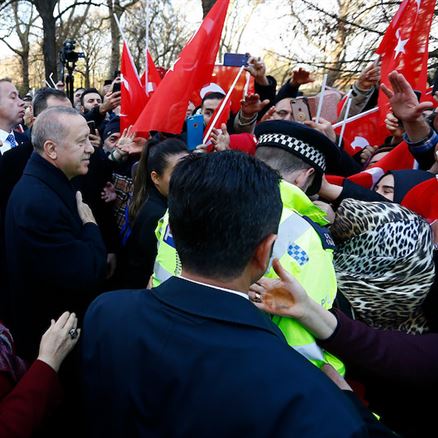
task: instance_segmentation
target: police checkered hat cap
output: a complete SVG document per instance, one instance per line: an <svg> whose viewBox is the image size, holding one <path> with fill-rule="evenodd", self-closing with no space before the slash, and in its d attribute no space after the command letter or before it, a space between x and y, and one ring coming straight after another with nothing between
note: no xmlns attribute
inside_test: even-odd
<svg viewBox="0 0 438 438"><path fill-rule="evenodd" d="M323 153L311 145L297 138L282 134L261 134L258 140L258 146L266 145L279 147L289 151L294 154L299 156L323 172L326 170L326 161Z"/></svg>
<svg viewBox="0 0 438 438"><path fill-rule="evenodd" d="M329 139L323 134L303 124L289 121L279 120L261 122L255 129L255 134L257 138L257 147L267 146L281 148L296 155L304 161L313 167L321 174L327 170L327 162L338 161L340 154L338 147Z"/></svg>

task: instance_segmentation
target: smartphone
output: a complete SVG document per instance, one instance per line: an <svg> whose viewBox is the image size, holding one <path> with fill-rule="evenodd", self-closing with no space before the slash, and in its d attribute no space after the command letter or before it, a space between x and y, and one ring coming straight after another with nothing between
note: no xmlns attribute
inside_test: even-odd
<svg viewBox="0 0 438 438"><path fill-rule="evenodd" d="M203 139L204 125L204 120L202 114L197 114L187 118L186 122L187 130L187 149L190 151L194 150L198 145L202 144Z"/></svg>
<svg viewBox="0 0 438 438"><path fill-rule="evenodd" d="M95 121L93 120L89 121L87 123L89 127L90 133L94 135L95 135L95 129L96 129L95 125Z"/></svg>
<svg viewBox="0 0 438 438"><path fill-rule="evenodd" d="M120 76L121 72L120 70L115 70L114 73L114 79Z"/></svg>
<svg viewBox="0 0 438 438"><path fill-rule="evenodd" d="M114 82L113 84L112 91L115 92L119 92L121 89L121 82Z"/></svg>
<svg viewBox="0 0 438 438"><path fill-rule="evenodd" d="M224 56L223 65L226 66L234 66L239 67L248 65L249 54L227 53L225 53Z"/></svg>
<svg viewBox="0 0 438 438"><path fill-rule="evenodd" d="M291 100L291 106L293 118L295 122L302 123L305 121L310 121L311 117L310 108L306 97L296 98Z"/></svg>

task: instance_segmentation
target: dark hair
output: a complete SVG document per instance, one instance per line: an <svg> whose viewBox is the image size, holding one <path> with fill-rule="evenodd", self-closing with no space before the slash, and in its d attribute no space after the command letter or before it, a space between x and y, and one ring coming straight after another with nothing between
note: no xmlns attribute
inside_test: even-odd
<svg viewBox="0 0 438 438"><path fill-rule="evenodd" d="M95 88L85 88L81 96L80 102L83 107L84 103L84 98L87 94L96 93L99 95L102 100L103 100L103 98L100 92Z"/></svg>
<svg viewBox="0 0 438 438"><path fill-rule="evenodd" d="M184 142L175 138L169 138L163 141L150 140L144 148L139 161L134 178L132 198L129 207L129 219L132 226L140 209L143 204L147 199L150 188L154 186L150 175L153 170L159 175L163 173L167 166L169 157L184 152L188 152Z"/></svg>
<svg viewBox="0 0 438 438"><path fill-rule="evenodd" d="M175 168L171 178L168 201L169 211L169 222L176 248L183 266L191 272L211 278L231 279L239 276L247 265L261 241L269 235L277 233L282 209L279 186L280 178L277 173L258 159L237 151L226 151L213 154L191 154L180 161Z"/></svg>
<svg viewBox="0 0 438 438"><path fill-rule="evenodd" d="M299 170L308 169L312 167L311 165L305 162L296 155L281 148L265 146L259 146L256 151L256 157L280 173L283 178L289 173Z"/></svg>
<svg viewBox="0 0 438 438"><path fill-rule="evenodd" d="M226 95L220 92L210 92L212 93L207 93L202 100L201 106L203 105L205 101L210 100L220 100L224 99L225 96Z"/></svg>
<svg viewBox="0 0 438 438"><path fill-rule="evenodd" d="M60 100L68 99L66 94L63 91L51 88L42 88L37 90L33 99L32 106L33 112L33 116L36 117L44 111L47 107L47 101L49 97L54 97Z"/></svg>

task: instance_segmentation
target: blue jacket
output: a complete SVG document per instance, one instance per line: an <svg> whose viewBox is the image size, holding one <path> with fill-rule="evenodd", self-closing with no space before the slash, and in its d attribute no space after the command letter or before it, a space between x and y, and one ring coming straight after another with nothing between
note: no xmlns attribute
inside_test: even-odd
<svg viewBox="0 0 438 438"><path fill-rule="evenodd" d="M85 406L89 423L89 436L96 437L268 437L333 438L369 436L364 422L349 399L315 367L288 345L279 329L249 301L237 295L172 276L157 288L150 290L129 290L106 293L100 296L90 305L84 320L81 353Z"/></svg>

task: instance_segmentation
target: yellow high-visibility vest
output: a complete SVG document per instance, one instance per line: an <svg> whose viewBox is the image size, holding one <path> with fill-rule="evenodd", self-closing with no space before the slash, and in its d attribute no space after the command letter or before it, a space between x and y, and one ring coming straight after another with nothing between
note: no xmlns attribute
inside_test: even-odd
<svg viewBox="0 0 438 438"><path fill-rule="evenodd" d="M335 298L337 286L335 273L333 265L333 253L334 245L329 233L324 226L328 223L324 212L312 203L301 189L283 180L280 185L283 209L277 238L273 250L273 257L277 257L285 269L297 279L312 299L327 309L331 308ZM283 333L289 345L295 349L320 368L325 363L329 363L344 376L345 368L341 361L318 346L313 335L296 321L286 317L273 316L273 321ZM152 280L153 287L157 286L172 276L181 274L182 267L175 247L168 221L167 211L163 218L159 221L156 231L158 250ZM264 276L268 278L277 278L276 272L270 266Z"/></svg>

